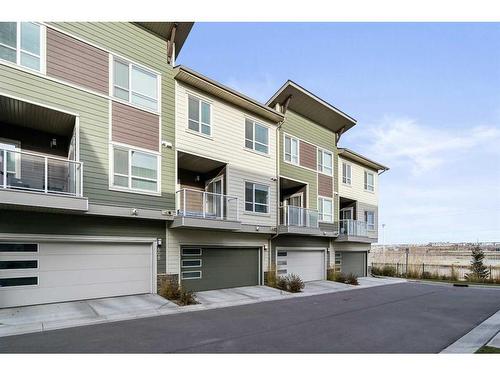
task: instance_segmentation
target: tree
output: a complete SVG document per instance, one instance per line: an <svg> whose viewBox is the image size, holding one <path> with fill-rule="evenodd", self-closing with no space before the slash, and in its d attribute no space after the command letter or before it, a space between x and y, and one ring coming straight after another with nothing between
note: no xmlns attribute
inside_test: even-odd
<svg viewBox="0 0 500 375"><path fill-rule="evenodd" d="M483 251L478 244L472 250L472 255L471 253L472 258L470 268L469 266L470 272L466 275L466 279L471 281L475 280L482 281L489 277L489 272L488 268L484 265L483 261L485 256Z"/></svg>

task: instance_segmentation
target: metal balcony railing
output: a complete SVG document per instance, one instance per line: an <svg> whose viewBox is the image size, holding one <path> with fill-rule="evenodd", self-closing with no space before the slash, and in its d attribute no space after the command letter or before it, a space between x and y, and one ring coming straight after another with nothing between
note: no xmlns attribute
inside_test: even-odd
<svg viewBox="0 0 500 375"><path fill-rule="evenodd" d="M239 204L238 197L185 188L186 189L181 189L176 192L177 211L176 210L178 216L198 218L209 219L222 220L239 221Z"/></svg>
<svg viewBox="0 0 500 375"><path fill-rule="evenodd" d="M31 191L45 193L75 196L82 197L83 171L83 163L71 160L56 157L41 155L23 151L0 149L0 188L7 189Z"/></svg>
<svg viewBox="0 0 500 375"><path fill-rule="evenodd" d="M318 220L318 210L288 205L280 207L280 224L287 226L297 226L302 227L317 228L319 227Z"/></svg>
<svg viewBox="0 0 500 375"><path fill-rule="evenodd" d="M360 236L364 237L368 236L368 232L367 223L363 221L353 220L351 219L339 220L339 232L341 235Z"/></svg>

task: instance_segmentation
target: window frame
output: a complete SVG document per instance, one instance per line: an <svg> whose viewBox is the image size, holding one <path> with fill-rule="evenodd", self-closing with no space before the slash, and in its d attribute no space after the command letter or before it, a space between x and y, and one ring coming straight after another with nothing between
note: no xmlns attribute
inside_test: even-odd
<svg viewBox="0 0 500 375"><path fill-rule="evenodd" d="M198 248L188 247L186 248L182 248L181 255L183 256L192 257L190 256L195 256L197 257L202 256L202 248ZM186 250L199 250L199 253L195 254L185 254L184 251Z"/></svg>
<svg viewBox="0 0 500 375"><path fill-rule="evenodd" d="M250 118L246 117L245 120L245 124L244 145L245 149L250 150L259 154L264 155L270 155L270 130L269 126ZM256 130L257 125L266 129L267 133L267 144L264 144L255 140ZM246 138L246 131L247 121L252 122L252 139ZM267 152L260 151L255 148L256 143L267 148ZM252 142L252 148L248 147L246 143L248 141Z"/></svg>
<svg viewBox="0 0 500 375"><path fill-rule="evenodd" d="M161 154L155 151L147 150L124 144L112 142L109 149L110 160L109 173L109 190L113 190L148 195L161 196ZM132 174L132 152L136 152L156 157L157 176L156 179L134 176ZM114 158L115 160L114 151L116 149L120 149L123 151L127 151L128 155L128 174L115 173L114 168ZM132 187L132 180L133 178L146 181L156 182L156 190L151 190L135 188ZM128 180L128 186L126 187L114 184L114 179L115 175L122 177L126 177Z"/></svg>
<svg viewBox="0 0 500 375"><path fill-rule="evenodd" d="M109 96L115 100L138 108L150 112L157 114L161 112L161 74L153 70L122 57L114 54L110 54L110 89ZM156 77L156 83L155 88L157 97L156 99L147 95L133 91L132 78L132 71L134 67L138 70ZM128 89L115 84L115 60L127 66L128 70ZM132 102L132 95L133 93L139 96L147 99L156 101L156 108L152 108L136 103ZM128 99L126 100L115 95L114 91L115 87L128 92Z"/></svg>
<svg viewBox="0 0 500 375"><path fill-rule="evenodd" d="M284 134L283 141L283 161L292 165L300 166L300 140L296 137L292 136L288 134ZM296 141L297 145L297 163L293 162L292 145L292 141ZM291 143L290 144L290 160L289 162L286 158L287 155L286 150L286 139L289 138Z"/></svg>
<svg viewBox="0 0 500 375"><path fill-rule="evenodd" d="M328 176L333 176L334 162L333 152L330 151L322 148L317 147L317 172L321 173ZM331 159L331 162L330 173L328 173L324 171L324 162L323 164L324 159L324 155L325 153L330 155ZM319 155L321 152L321 165Z"/></svg>
<svg viewBox="0 0 500 375"><path fill-rule="evenodd" d="M333 198L328 197L324 196L318 196L318 222L329 223L333 223L334 219L334 203ZM323 205L320 203L323 201L327 201L331 202L331 208L332 206L331 214L328 216L331 216L331 220L325 220L324 215L322 212L323 210Z"/></svg>
<svg viewBox="0 0 500 375"><path fill-rule="evenodd" d="M334 252L334 265L337 266L341 266L342 264L342 254L343 253L335 251L337 252Z"/></svg>
<svg viewBox="0 0 500 375"><path fill-rule="evenodd" d="M366 223L367 229L367 230L374 231L375 229L375 211L373 210L365 210L364 213L364 218ZM368 220L369 215L370 213L373 219L373 223L370 223Z"/></svg>
<svg viewBox="0 0 500 375"><path fill-rule="evenodd" d="M38 22L20 21L15 21L16 25L16 44L15 48L7 45L0 42L0 46L13 50L15 50L16 56L16 61L14 62L0 58L0 63L4 64L13 65L22 69L26 69L32 72L37 72L41 74L46 75L46 26ZM39 40L39 47L40 51L38 56L35 54L26 50L22 50L21 45L21 23L30 23L38 26L40 31ZM35 69L21 64L21 54L24 53L38 58L40 62L40 69Z"/></svg>
<svg viewBox="0 0 500 375"><path fill-rule="evenodd" d="M364 190L368 192L374 192L375 190L375 176L374 172L370 171L369 171L365 169L364 172ZM373 178L373 184L371 185L368 184L368 175L371 174Z"/></svg>
<svg viewBox="0 0 500 375"><path fill-rule="evenodd" d="M200 96L189 93L187 95L187 124L187 128L186 126L187 131L208 138L212 138L213 134L213 109L212 102L202 98ZM194 99L198 101L198 110L199 118L196 120L190 118L189 109L189 103L190 99ZM210 124L202 122L202 103L207 104L210 110L209 116L210 118ZM198 123L199 127L197 128L200 130L194 130L189 127L189 121L194 121ZM202 130L202 125L208 126L210 130L209 134L203 133Z"/></svg>
<svg viewBox="0 0 500 375"><path fill-rule="evenodd" d="M202 263L202 259L198 258L188 258L184 259L181 259L181 267L182 269L195 268L200 268L203 266ZM199 261L199 265L192 265L190 266L184 265L185 260L186 261Z"/></svg>
<svg viewBox="0 0 500 375"><path fill-rule="evenodd" d="M270 186L263 183L251 181L246 181L245 179L244 184L244 212L249 214L269 216L271 207L270 202ZM267 189L267 200L266 204L260 203L255 203L255 185L265 186ZM246 188L247 184L252 184L252 202L246 200ZM259 212L255 211L256 204L258 205L267 207L266 212ZM252 210L247 210L247 203L252 203Z"/></svg>
<svg viewBox="0 0 500 375"><path fill-rule="evenodd" d="M342 161L342 183L346 185L352 185L352 166L351 164L344 161ZM346 176L348 175L344 175L344 166L346 167L345 170L347 173L347 166L349 169L349 177Z"/></svg>
<svg viewBox="0 0 500 375"><path fill-rule="evenodd" d="M193 280L202 279L202 270L190 270L186 271L181 271L181 280ZM199 273L199 277L186 277L182 276L186 273Z"/></svg>

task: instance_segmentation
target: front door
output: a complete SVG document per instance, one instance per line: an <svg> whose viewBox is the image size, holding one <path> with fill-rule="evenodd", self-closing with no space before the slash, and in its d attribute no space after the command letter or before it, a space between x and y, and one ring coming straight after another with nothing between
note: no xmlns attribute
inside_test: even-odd
<svg viewBox="0 0 500 375"><path fill-rule="evenodd" d="M14 151L19 151L20 143L18 142L5 139L0 139L0 185L3 185L4 181L4 175L6 171L5 181L7 186L11 185L20 178L20 154Z"/></svg>
<svg viewBox="0 0 500 375"><path fill-rule="evenodd" d="M287 206L286 212L287 216L287 221L288 225L302 226L303 217L302 208L302 194L295 194L285 199L285 206Z"/></svg>
<svg viewBox="0 0 500 375"><path fill-rule="evenodd" d="M206 185L206 205L205 209L208 217L217 218L223 219L223 195L223 183L222 176L213 180Z"/></svg>
<svg viewBox="0 0 500 375"><path fill-rule="evenodd" d="M354 212L353 207L349 207L340 210L340 231L342 234L346 234L350 233L349 226L352 225L353 216Z"/></svg>

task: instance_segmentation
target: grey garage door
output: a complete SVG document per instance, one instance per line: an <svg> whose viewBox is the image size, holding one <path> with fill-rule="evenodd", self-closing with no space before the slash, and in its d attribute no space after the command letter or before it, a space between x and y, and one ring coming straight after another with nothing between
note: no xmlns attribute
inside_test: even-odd
<svg viewBox="0 0 500 375"><path fill-rule="evenodd" d="M228 288L257 285L259 284L259 248L210 248L204 247L202 248L190 247L181 249L181 283L185 289L193 291L199 291Z"/></svg>
<svg viewBox="0 0 500 375"><path fill-rule="evenodd" d="M342 252L342 263L341 268L343 273L346 274L352 273L360 277L366 276L366 258L367 252Z"/></svg>

